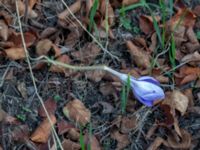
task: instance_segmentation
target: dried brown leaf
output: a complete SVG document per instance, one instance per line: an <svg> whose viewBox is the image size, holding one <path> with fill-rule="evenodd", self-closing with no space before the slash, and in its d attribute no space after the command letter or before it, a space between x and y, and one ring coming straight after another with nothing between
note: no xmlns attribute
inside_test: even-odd
<svg viewBox="0 0 200 150"><path fill-rule="evenodd" d="M97 70L93 71L89 71L85 73L85 76L89 79L95 82L98 82L102 80L102 79L105 75L105 71L100 70Z"/></svg>
<svg viewBox="0 0 200 150"><path fill-rule="evenodd" d="M41 143L45 143L47 142L49 137L51 133L51 125L47 117L46 119L41 122L41 123L36 129L31 136L30 139L35 142ZM55 116L51 114L50 116L51 122L52 120L53 126L56 122L56 118Z"/></svg>
<svg viewBox="0 0 200 150"><path fill-rule="evenodd" d="M100 52L101 50L96 44L92 43L86 43L83 48L78 51L71 53L73 57L74 56L77 59L84 63L84 64L88 64L92 63L97 56Z"/></svg>
<svg viewBox="0 0 200 150"><path fill-rule="evenodd" d="M55 100L51 99L53 98L48 98L44 103L46 109L49 114L54 114L57 108L57 104L56 104ZM42 106L40 106L38 110L38 114L42 117L46 117L46 114Z"/></svg>
<svg viewBox="0 0 200 150"><path fill-rule="evenodd" d="M4 50L6 54L7 58L12 59L10 60L15 60L24 59L26 56L25 52L23 48L8 48L10 49L6 49Z"/></svg>
<svg viewBox="0 0 200 150"><path fill-rule="evenodd" d="M74 142L68 139L64 139L63 143L62 141L62 146L64 150L80 150L81 148L80 144L76 142Z"/></svg>
<svg viewBox="0 0 200 150"><path fill-rule="evenodd" d="M58 130L58 134L61 135L69 131L69 129L74 128L74 126L65 121L61 120L63 121L58 122L57 124Z"/></svg>
<svg viewBox="0 0 200 150"><path fill-rule="evenodd" d="M193 11L193 13L199 17L200 15L200 5L199 5L195 6L195 7Z"/></svg>
<svg viewBox="0 0 200 150"><path fill-rule="evenodd" d="M16 33L14 32L9 36L8 41L13 42L14 46L15 47L19 48L23 47L23 44L21 39L21 35L20 33ZM32 33L30 32L26 32L25 31L24 36L26 47L30 47L36 40L36 36Z"/></svg>
<svg viewBox="0 0 200 150"><path fill-rule="evenodd" d="M200 53L197 51L191 54L185 55L181 60L181 62L191 62L195 61L200 62Z"/></svg>
<svg viewBox="0 0 200 150"><path fill-rule="evenodd" d="M70 6L69 7L70 11L74 14L80 10L81 6L81 0L77 0L75 3ZM58 13L58 18L62 20L65 20L70 14L69 10L67 9L65 10L59 14Z"/></svg>
<svg viewBox="0 0 200 150"><path fill-rule="evenodd" d="M51 41L48 39L44 39L40 41L39 41L36 46L36 54L39 56L43 55L47 55L50 50L52 47L52 41Z"/></svg>
<svg viewBox="0 0 200 150"><path fill-rule="evenodd" d="M174 135L168 135L167 142L168 142L167 146L171 148L178 149L186 149L190 148L191 144L191 137L190 133L187 133L189 132L183 129L181 129L181 133L182 137L181 135L181 140L177 141L177 140Z"/></svg>
<svg viewBox="0 0 200 150"><path fill-rule="evenodd" d="M130 41L127 41L126 44L128 48L133 60L137 65L139 67L145 68L149 68L150 66L150 58L148 54L144 51L140 49L136 46Z"/></svg>
<svg viewBox="0 0 200 150"><path fill-rule="evenodd" d="M20 0L18 0L17 3L19 10L20 16L24 15L26 10L26 8L25 3ZM27 15L29 18L35 18L39 15L37 13L28 6Z"/></svg>
<svg viewBox="0 0 200 150"><path fill-rule="evenodd" d="M94 135L90 136L87 132L87 134L85 134L84 138L84 142L87 148L90 144L91 150L101 150L100 144L96 137Z"/></svg>
<svg viewBox="0 0 200 150"><path fill-rule="evenodd" d="M153 32L154 30L155 32L153 24L153 18L151 16L141 15L139 19L139 26L142 31L146 34L149 34ZM160 20L160 17L158 16L154 16L157 22L161 21Z"/></svg>
<svg viewBox="0 0 200 150"><path fill-rule="evenodd" d="M139 0L122 0L122 5L124 6L128 6L139 2Z"/></svg>
<svg viewBox="0 0 200 150"><path fill-rule="evenodd" d="M121 133L124 133L125 134L130 132L136 127L138 122L136 117L134 116L132 117L122 117L121 124L121 130L120 128Z"/></svg>
<svg viewBox="0 0 200 150"><path fill-rule="evenodd" d="M111 133L111 138L115 139L116 141L117 139L117 146L116 150L123 150L126 146L130 144L130 142L128 134L121 134L119 131L115 130L112 132Z"/></svg>
<svg viewBox="0 0 200 150"><path fill-rule="evenodd" d="M74 100L67 103L63 109L63 111L64 115L70 119L71 119L77 123L78 123L84 126L90 121L91 114L90 112L84 105L80 100L76 99L74 99Z"/></svg>
<svg viewBox="0 0 200 150"><path fill-rule="evenodd" d="M152 144L146 149L149 150L158 150L158 149L163 143L164 141L165 140L160 137L156 137Z"/></svg>
<svg viewBox="0 0 200 150"><path fill-rule="evenodd" d="M0 39L4 40L2 41L7 41L8 37L8 27L4 20L1 19L0 22Z"/></svg>
<svg viewBox="0 0 200 150"><path fill-rule="evenodd" d="M174 90L172 94L172 100L174 101L175 109L176 109L182 114L180 115L184 115L188 107L189 100L188 97L187 98L184 94L177 90Z"/></svg>

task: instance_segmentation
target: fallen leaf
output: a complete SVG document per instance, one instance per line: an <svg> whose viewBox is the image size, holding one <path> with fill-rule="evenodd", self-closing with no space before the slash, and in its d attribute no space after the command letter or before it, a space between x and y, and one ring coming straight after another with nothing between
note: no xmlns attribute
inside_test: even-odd
<svg viewBox="0 0 200 150"><path fill-rule="evenodd" d="M26 86L24 82L18 82L17 87L18 91L20 92L22 97L25 99L29 98L28 97L27 94L27 90Z"/></svg>
<svg viewBox="0 0 200 150"><path fill-rule="evenodd" d="M191 54L185 55L181 60L182 64L184 62L191 62L195 61L200 62L200 53L197 51Z"/></svg>
<svg viewBox="0 0 200 150"><path fill-rule="evenodd" d="M0 39L4 40L2 41L7 41L8 37L8 26L7 25L3 19L1 19L0 22Z"/></svg>
<svg viewBox="0 0 200 150"><path fill-rule="evenodd" d="M189 149L191 144L191 137L190 133L187 133L189 132L183 129L181 129L181 133L182 135L181 139L177 141L177 139L173 136L175 135L168 135L167 142L168 142L167 146L174 149Z"/></svg>
<svg viewBox="0 0 200 150"><path fill-rule="evenodd" d="M134 116L132 117L122 117L121 124L121 130L120 128L121 133L122 133L126 134L130 132L137 126L138 122L136 117Z"/></svg>
<svg viewBox="0 0 200 150"><path fill-rule="evenodd" d="M21 34L19 33L11 32L13 33L9 36L8 41L13 42L14 46L13 47L19 48L23 47L22 39L21 38ZM23 33L26 46L26 47L30 47L36 40L36 36L32 33L30 32L26 32L24 33Z"/></svg>
<svg viewBox="0 0 200 150"><path fill-rule="evenodd" d="M80 134L76 128L70 128L67 135L69 139L73 140L74 141L78 141L80 138Z"/></svg>
<svg viewBox="0 0 200 150"><path fill-rule="evenodd" d="M48 113L49 114L55 115L54 114L57 108L57 105L54 99L50 98L48 98L44 103L44 105ZM38 110L38 114L42 117L47 117L45 112L42 106L40 106Z"/></svg>
<svg viewBox="0 0 200 150"><path fill-rule="evenodd" d="M10 49L6 49L4 50L6 54L6 57L12 60L15 60L24 59L26 56L25 52L23 48L8 48Z"/></svg>
<svg viewBox="0 0 200 150"><path fill-rule="evenodd" d="M39 41L36 46L36 53L38 56L47 55L50 50L52 47L52 41L51 41L48 39L44 39L40 41Z"/></svg>
<svg viewBox="0 0 200 150"><path fill-rule="evenodd" d="M69 129L74 128L74 126L65 121L61 120L63 121L58 122L57 124L58 130L58 134L61 135L62 135L69 131Z"/></svg>
<svg viewBox="0 0 200 150"><path fill-rule="evenodd" d="M148 54L144 51L143 51L136 46L130 41L127 41L126 44L132 57L132 60L135 62L138 67L147 68L151 67L150 66L150 58Z"/></svg>
<svg viewBox="0 0 200 150"><path fill-rule="evenodd" d="M128 6L139 2L139 0L122 0L122 5L124 6Z"/></svg>
<svg viewBox="0 0 200 150"><path fill-rule="evenodd" d="M59 14L58 13L58 18L62 20L65 20L70 14L70 12L71 11L73 13L74 14L80 10L81 6L81 0L77 0L75 3L70 6L69 7L69 8L71 10L69 11L68 9L65 10Z"/></svg>
<svg viewBox="0 0 200 150"><path fill-rule="evenodd" d="M155 125L151 126L147 133L145 137L146 139L150 139L152 135L154 135L156 130L158 129L158 125L157 124L153 124Z"/></svg>
<svg viewBox="0 0 200 150"><path fill-rule="evenodd" d="M83 48L78 51L71 53L73 57L74 57L82 62L82 63L87 64L91 64L100 52L102 50L94 43L86 43Z"/></svg>
<svg viewBox="0 0 200 150"><path fill-rule="evenodd" d="M100 70L97 70L93 71L89 71L85 73L86 78L87 78L95 82L98 82L102 80L102 79L105 75L105 71Z"/></svg>
<svg viewBox="0 0 200 150"><path fill-rule="evenodd" d="M139 19L139 26L142 31L146 34L149 34L153 32L154 30L155 32L153 22L153 18L151 16L141 15ZM158 16L154 16L156 21L159 22L160 21L160 17Z"/></svg>
<svg viewBox="0 0 200 150"><path fill-rule="evenodd" d="M112 6L111 7L109 0L108 2L106 1L101 1L100 5L100 9L99 7L101 13L105 18L106 16L106 12L108 14L107 19L108 17L108 21L109 27L113 26L115 21L115 17L114 12ZM105 22L102 26L105 30L106 28L106 24Z"/></svg>
<svg viewBox="0 0 200 150"><path fill-rule="evenodd" d="M20 0L18 0L17 3L19 11L20 16L24 15L26 10L26 6L25 6L24 2L23 2ZM34 11L33 11L28 5L27 16L30 18L35 18L39 15Z"/></svg>
<svg viewBox="0 0 200 150"><path fill-rule="evenodd" d="M84 142L87 148L86 149L90 148L89 147L90 145L91 150L101 150L100 143L99 142L94 135L90 136L87 132L84 136Z"/></svg>
<svg viewBox="0 0 200 150"><path fill-rule="evenodd" d="M17 127L16 125L11 133L11 137L13 141L17 141L20 142L18 141L23 142L28 141L29 135L29 129L27 125L18 125Z"/></svg>
<svg viewBox="0 0 200 150"><path fill-rule="evenodd" d="M71 119L77 123L78 123L84 126L90 121L91 114L90 112L84 105L80 100L76 99L74 99L74 100L67 103L63 109L63 111L64 115L70 119Z"/></svg>
<svg viewBox="0 0 200 150"><path fill-rule="evenodd" d="M111 138L117 140L117 146L116 150L122 150L127 146L131 143L130 142L128 134L121 134L119 131L115 130L112 132L111 133Z"/></svg>
<svg viewBox="0 0 200 150"><path fill-rule="evenodd" d="M189 100L184 94L177 90L174 90L172 94L172 99L174 102L175 107L174 105L174 107L182 114L180 115L184 115L188 107Z"/></svg>
<svg viewBox="0 0 200 150"><path fill-rule="evenodd" d="M158 148L164 143L162 142L166 142L160 137L156 137L152 144L146 149L149 150L158 150Z"/></svg>
<svg viewBox="0 0 200 150"><path fill-rule="evenodd" d="M46 143L48 140L51 133L51 125L47 117L46 119L41 122L41 123L36 129L31 136L30 139L35 142L42 143ZM56 117L54 115L50 114L50 118L53 124L53 126L56 122Z"/></svg>
<svg viewBox="0 0 200 150"><path fill-rule="evenodd" d="M149 47L150 52L154 52L156 48L157 44L157 34L155 33L153 33L151 37L151 43Z"/></svg>
<svg viewBox="0 0 200 150"><path fill-rule="evenodd" d="M31 10L37 2L39 0L29 0L29 6Z"/></svg>
<svg viewBox="0 0 200 150"><path fill-rule="evenodd" d="M80 150L81 148L80 144L72 141L68 139L64 139L62 143L62 146L64 150Z"/></svg>
<svg viewBox="0 0 200 150"><path fill-rule="evenodd" d="M50 36L55 34L57 31L57 29L53 27L49 27L45 28L41 33L40 36L41 39L45 39L50 37Z"/></svg>

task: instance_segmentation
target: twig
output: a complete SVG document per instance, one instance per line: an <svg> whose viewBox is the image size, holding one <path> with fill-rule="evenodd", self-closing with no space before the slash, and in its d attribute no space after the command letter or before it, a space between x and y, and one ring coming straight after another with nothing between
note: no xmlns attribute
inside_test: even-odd
<svg viewBox="0 0 200 150"><path fill-rule="evenodd" d="M31 63L30 63L28 50L27 50L25 41L22 29L22 26L19 14L19 10L17 2L17 0L15 2L17 14L17 18L19 25L20 32L23 46L25 52L28 65L31 76L31 77L35 91L36 94L45 112L45 114L46 114L51 126L53 132L60 148L62 149L60 150L64 150L62 146L61 142L57 134L51 119L50 118L50 117L46 108L45 107L44 103L38 92L36 84L33 73L31 66Z"/></svg>

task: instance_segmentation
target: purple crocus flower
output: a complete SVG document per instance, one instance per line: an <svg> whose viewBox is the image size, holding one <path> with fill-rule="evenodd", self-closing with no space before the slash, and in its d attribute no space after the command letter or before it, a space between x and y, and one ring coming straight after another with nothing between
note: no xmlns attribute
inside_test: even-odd
<svg viewBox="0 0 200 150"><path fill-rule="evenodd" d="M132 76L130 76L130 81L132 90L136 98L142 103L147 106L153 106L155 100L161 100L165 98L165 96L164 92L160 86L160 84L155 78L148 76L144 76L137 79ZM123 83L126 83L128 78L128 75L126 74L120 73L110 68L106 68L106 70L119 78L120 78Z"/></svg>

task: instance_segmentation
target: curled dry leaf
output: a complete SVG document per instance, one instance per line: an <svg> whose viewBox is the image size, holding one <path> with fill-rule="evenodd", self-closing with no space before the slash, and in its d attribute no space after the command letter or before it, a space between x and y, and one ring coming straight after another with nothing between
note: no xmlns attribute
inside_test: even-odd
<svg viewBox="0 0 200 150"><path fill-rule="evenodd" d="M74 4L72 4L69 8L73 14L74 14L80 10L81 6L81 0L77 0ZM58 13L58 18L62 20L65 20L70 14L69 10L67 9L65 10L59 14Z"/></svg>
<svg viewBox="0 0 200 150"><path fill-rule="evenodd" d="M115 130L112 132L111 133L111 138L115 139L116 141L117 139L117 150L123 150L126 146L130 144L130 142L128 134L121 134L119 131Z"/></svg>
<svg viewBox="0 0 200 150"><path fill-rule="evenodd" d="M49 114L54 114L56 110L57 106L56 102L54 102L56 101L51 98L50 98L48 99L44 102L44 104L46 109ZM42 117L46 117L46 114L42 106L40 106L38 110L38 114Z"/></svg>
<svg viewBox="0 0 200 150"><path fill-rule="evenodd" d="M41 143L45 143L47 142L49 137L51 133L51 125L47 117L46 119L42 121L42 122L36 129L31 136L30 139L35 142ZM51 122L52 120L53 126L56 122L56 118L55 116L51 114L50 116Z"/></svg>
<svg viewBox="0 0 200 150"><path fill-rule="evenodd" d="M186 149L190 148L191 144L191 137L190 133L187 133L189 132L183 129L181 129L181 135L182 135L180 139L178 140L176 139L174 135L168 135L167 141L167 145L166 146L171 148L178 149Z"/></svg>
<svg viewBox="0 0 200 150"><path fill-rule="evenodd" d="M26 56L24 49L25 48L8 48L10 49L6 49L4 50L6 54L7 58L12 59L10 60L15 60L24 59Z"/></svg>
<svg viewBox="0 0 200 150"><path fill-rule="evenodd" d="M76 99L73 100L67 103L65 107L64 106L63 111L64 115L70 119L71 119L77 123L78 123L84 126L90 121L91 114L90 112L84 105L80 100Z"/></svg>
<svg viewBox="0 0 200 150"><path fill-rule="evenodd" d="M126 44L132 57L132 59L136 64L138 67L147 68L151 67L150 66L150 58L148 54L144 51L140 49L136 46L130 41L127 41Z"/></svg>
<svg viewBox="0 0 200 150"><path fill-rule="evenodd" d="M26 10L26 8L25 3L20 0L18 0L17 3L19 10L20 16L24 15ZM39 15L37 13L28 6L27 15L29 18L35 18Z"/></svg>
<svg viewBox="0 0 200 150"><path fill-rule="evenodd" d="M100 144L96 137L94 135L90 136L88 133L84 135L84 142L87 148L88 146L88 149L90 145L91 149L92 150L101 150Z"/></svg>
<svg viewBox="0 0 200 150"><path fill-rule="evenodd" d="M64 150L80 150L81 148L80 144L72 141L68 139L64 139L63 143L62 141L62 146Z"/></svg>
<svg viewBox="0 0 200 150"><path fill-rule="evenodd" d="M8 37L8 26L7 25L3 19L1 19L0 22L0 39L4 40L2 41L7 41Z"/></svg>

